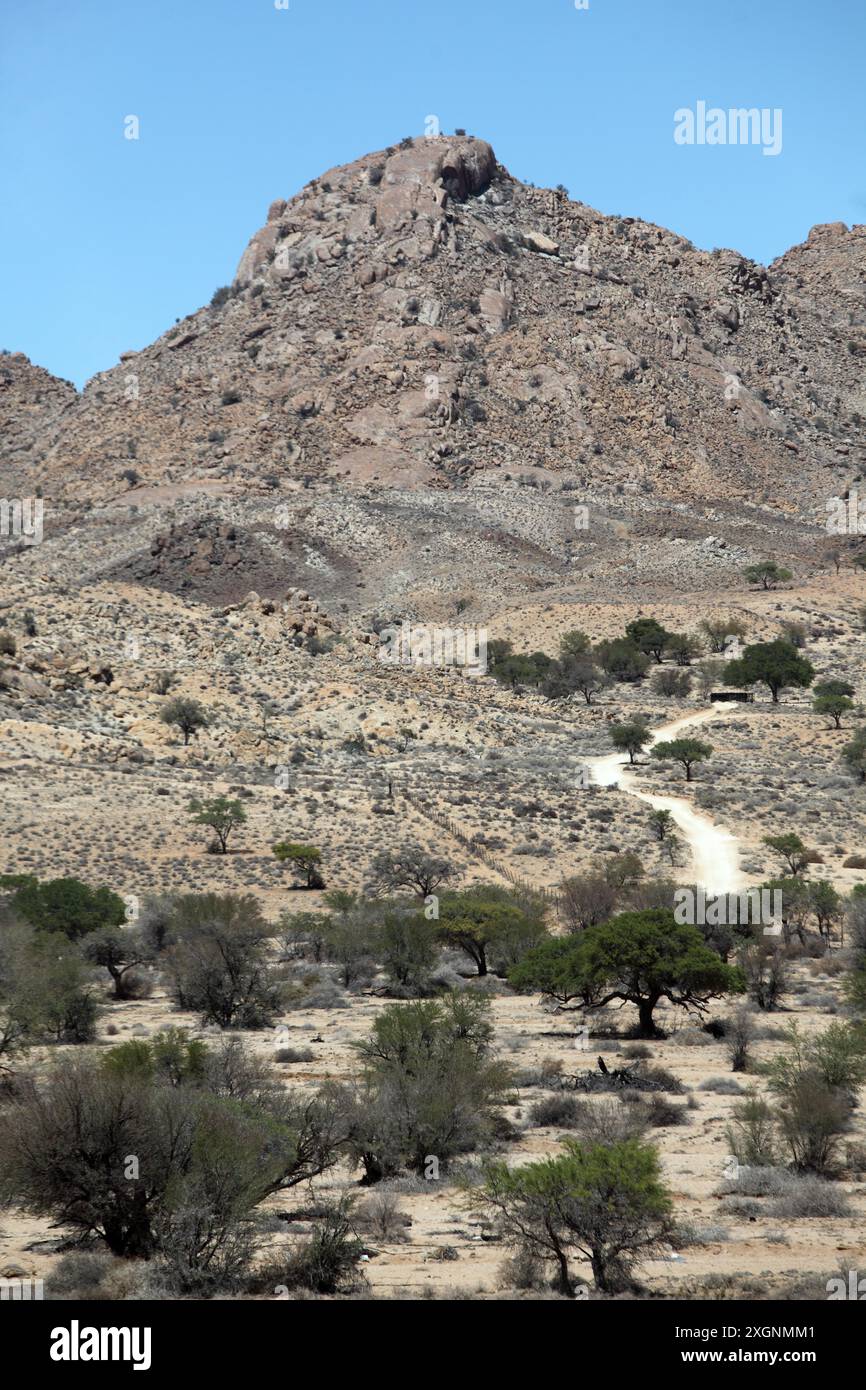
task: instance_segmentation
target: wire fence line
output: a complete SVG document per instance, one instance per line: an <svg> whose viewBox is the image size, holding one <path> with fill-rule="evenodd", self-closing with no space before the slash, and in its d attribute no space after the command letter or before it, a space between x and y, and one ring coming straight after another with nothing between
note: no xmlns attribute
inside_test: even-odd
<svg viewBox="0 0 866 1390"><path fill-rule="evenodd" d="M431 806L421 797L404 787L401 794L420 814L453 837L474 857L505 879L516 888L525 892L538 894L546 901L558 909L561 905L561 895L554 889L532 885L508 865L499 860L475 837L469 836L458 823L445 813Z"/></svg>

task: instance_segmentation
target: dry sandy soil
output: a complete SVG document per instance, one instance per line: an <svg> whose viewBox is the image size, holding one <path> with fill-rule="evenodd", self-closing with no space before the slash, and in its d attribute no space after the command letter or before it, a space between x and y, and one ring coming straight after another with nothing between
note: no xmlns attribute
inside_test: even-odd
<svg viewBox="0 0 866 1390"><path fill-rule="evenodd" d="M837 1183L851 1198L852 1214L843 1218L786 1219L772 1216L772 1198L757 1198L760 1213L756 1218L727 1215L719 1207L730 1155L724 1132L737 1096L703 1088L711 1078L733 1080L724 1046L686 1020L661 1011L658 1018L673 1030L669 1039L648 1044L653 1060L680 1077L686 1092L671 1098L684 1112L685 1123L652 1131L681 1224L694 1228L696 1243L645 1264L642 1278L651 1292L675 1297L726 1296L749 1289L756 1297L780 1297L793 1282L834 1274L841 1260L856 1268L866 1252L866 1172L850 1168ZM489 1294L508 1286L501 1269L508 1253L473 1216L454 1187L446 1181L396 1181L385 1186L397 1194L399 1207L411 1220L402 1242L373 1241L365 1273L375 1292L415 1298L430 1290ZM349 1043L365 1037L383 1001L365 992L346 997L347 1008L294 1010L279 1020L279 1033L248 1033L250 1043L261 1057L273 1057L275 1044L313 1051L314 1062L274 1065L289 1085L309 1088L326 1079L351 1077L358 1065ZM534 996L497 995L494 999L497 1045L519 1077L559 1064L568 1075L594 1066L596 1053L604 1053L608 1066L623 1065L632 1043L591 1038L588 1053L575 1047L575 1015L548 1012ZM762 1016L762 1023L778 1034L792 1020L808 1033L825 1025L838 1006L838 976L826 973L822 961L799 966L786 1013ZM178 1024L207 1039L193 1016L177 1012L159 991L148 1001L112 1004L103 1017L98 1048ZM17 1263L47 1281L58 1256L49 1249L57 1233L48 1222L4 1212L0 1224L0 1264ZM506 1150L511 1163L554 1152L566 1132L527 1125L531 1105L554 1092L543 1085L517 1085L506 1114L522 1133ZM341 1168L315 1183L317 1192L341 1193L354 1178ZM272 1199L264 1210L270 1215L304 1206L301 1190ZM847 1149L864 1161L862 1119L856 1119ZM756 1060L768 1060L781 1046L778 1038L756 1044ZM609 1011L603 1023L618 1029L631 1022L624 1012ZM741 1095L762 1079L736 1077ZM295 1235L310 1228L302 1220L290 1226ZM589 1270L577 1265L577 1272L589 1279Z"/></svg>
<svg viewBox="0 0 866 1390"><path fill-rule="evenodd" d="M641 852L650 873L669 874L649 839L646 804L631 793L673 797L736 841L733 864L746 882L758 882L775 867L760 839L769 830L795 829L826 857L821 872L843 889L864 877L841 862L862 849L866 799L838 763L843 732L827 730L803 698L708 710L697 693L686 701L661 700L644 688L613 687L591 707L506 691L485 677L470 682L435 670L382 669L368 645L351 635L315 659L285 643L276 617L252 599L223 616L150 589L101 583L76 595L31 600L40 636L22 640L46 682L62 669L51 656L72 644L90 669L111 661L116 678L107 686L91 678L28 700L7 691L0 721L3 837L0 869L49 877L72 873L130 895L211 889L254 892L273 921L288 906L318 907L319 894L294 892L268 846L287 835L321 845L329 887L361 887L375 851L410 839L451 854L469 881L500 881L505 867L536 886L555 889L561 878L624 848ZM840 1186L851 1196L852 1217L796 1220L772 1216L772 1198L759 1198L757 1216L727 1215L720 1196L729 1150L725 1132L736 1094L724 1045L671 1011L662 1019L671 1036L650 1044L651 1057L682 1080L683 1123L654 1130L680 1222L695 1229L694 1242L644 1267L647 1289L665 1294L779 1296L806 1276L829 1277L842 1259L856 1268L866 1249L863 1112L855 1112ZM806 621L809 655L821 673L847 675L864 692L863 653L856 610L864 595L861 582L827 575L816 585L764 595L742 590L730 603L680 595L675 603L616 602L493 615L490 635L512 635L516 646L554 650L561 631L580 626L596 638L617 633L638 611L651 611L669 626L693 629L700 616L735 610L746 616L752 638L774 636L782 617ZM378 1293L414 1297L431 1289L489 1297L508 1283L500 1271L507 1252L469 1212L452 1183L391 1183L410 1222L403 1242L373 1241L365 1275ZM629 1043L603 1034L633 1025L630 1009L596 1019L588 1055L574 1047L574 1014L550 1014L534 996L518 996L491 980L495 1014L497 1049L515 1067L515 1090L506 1112L520 1134L504 1148L512 1163L555 1151L563 1133L529 1124L531 1105L552 1092L537 1084L542 1067L572 1073L593 1067L598 1053L619 1064ZM581 785L579 770L594 758L610 772L608 722L641 710L655 725L696 719L716 751L691 784L645 760L620 786ZM341 1007L296 1009L281 1018L281 1044L312 1049L314 1062L276 1064L287 1085L312 1088L326 1078L351 1076L358 1064L349 1044L366 1035L384 1000L369 989L338 993ZM755 1048L758 1062L778 1054L790 1020L812 1033L842 1012L836 950L827 960L800 960L783 1013L757 1016L766 1034ZM186 750L156 717L163 698L150 691L151 674L162 667L179 671L178 692L193 694L219 715L216 724ZM97 1047L179 1023L199 1035L196 1018L176 1012L159 986L149 1001L105 1004ZM249 815L225 857L205 854L205 832L189 823L189 796L220 791L241 795ZM6 1212L0 1221L0 1258L46 1276L57 1258L50 1223ZM343 1191L358 1177L338 1168L316 1186ZM124 660L124 633L142 635L139 657ZM249 1034L256 1051L273 1056L274 1034ZM263 697L278 707L264 729L254 715ZM368 753L347 752L342 743L363 729ZM755 1075L738 1078L739 1094L766 1081ZM289 768L289 787L275 787L275 768ZM39 1070L52 1055L43 1048L28 1059ZM270 1216L302 1202L273 1199ZM680 869L684 882L701 867L697 861ZM722 1076L728 1091L704 1087Z"/></svg>

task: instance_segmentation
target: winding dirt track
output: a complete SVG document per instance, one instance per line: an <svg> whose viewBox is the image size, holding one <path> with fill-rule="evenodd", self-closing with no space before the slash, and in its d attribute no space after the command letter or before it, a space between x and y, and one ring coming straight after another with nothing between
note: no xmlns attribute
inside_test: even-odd
<svg viewBox="0 0 866 1390"><path fill-rule="evenodd" d="M635 775L628 763L627 755L615 754L586 760L595 785L606 786L617 785L653 808L669 810L691 852L691 868L690 881L713 893L738 893L744 885L744 879L739 867L739 847L736 838L727 831L715 825L710 818L696 811L690 801L682 797L649 793L638 789ZM721 707L716 706L691 714L655 729L645 752L658 742L677 737L685 729L699 725L714 717Z"/></svg>

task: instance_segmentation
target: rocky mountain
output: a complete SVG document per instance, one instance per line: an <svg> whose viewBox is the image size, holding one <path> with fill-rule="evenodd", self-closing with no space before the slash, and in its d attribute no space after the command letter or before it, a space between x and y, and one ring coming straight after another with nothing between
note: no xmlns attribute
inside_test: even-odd
<svg viewBox="0 0 866 1390"><path fill-rule="evenodd" d="M87 570L176 589L181 569L189 592L215 602L254 587L265 593L319 579L328 596L356 608L367 585L397 604L449 587L534 589L629 571L701 585L709 558L711 584L779 544L779 526L794 525L785 545L817 552L828 499L859 480L865 460L863 358L866 351L866 227L822 226L767 269L730 250L701 251L680 236L632 217L605 217L559 190L540 190L513 179L483 140L459 136L412 140L327 172L289 200L278 199L243 253L234 282L148 347L93 378L80 395L15 353L0 362L4 473L20 490L41 488L49 505L48 535L75 527L88 508ZM592 527L575 520L576 504L590 505ZM70 578L83 563L73 547L67 553Z"/></svg>
<svg viewBox="0 0 866 1390"><path fill-rule="evenodd" d="M514 180L481 139L418 139L329 171L288 200L278 199L243 253L234 282L152 345L92 379L79 397L18 356L5 358L2 395L19 417L6 454L16 473L42 476L68 497L108 498L125 488L125 471L150 484L236 480L259 486L307 478L450 487L474 475L540 472L584 487L628 482L667 495L765 500L805 510L863 462L866 227L822 226L766 270L730 250L701 251L675 234L632 217L605 217L558 190L541 190Z"/></svg>

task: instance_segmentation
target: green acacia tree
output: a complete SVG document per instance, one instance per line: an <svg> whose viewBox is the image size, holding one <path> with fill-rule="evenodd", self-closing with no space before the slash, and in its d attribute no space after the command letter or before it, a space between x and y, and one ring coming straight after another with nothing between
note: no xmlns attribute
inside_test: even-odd
<svg viewBox="0 0 866 1390"><path fill-rule="evenodd" d="M659 761L676 761L684 767L687 782L692 780L691 772L694 765L708 759L714 751L711 744L693 738L682 738L674 740L658 742L650 751L650 756Z"/></svg>
<svg viewBox="0 0 866 1390"><path fill-rule="evenodd" d="M123 1000L137 997L141 989L133 972L139 967L149 963L153 957L153 950L138 929L130 928L106 927L88 934L83 943L83 952L85 959L107 970L114 985L114 998Z"/></svg>
<svg viewBox="0 0 866 1390"><path fill-rule="evenodd" d="M840 729L842 715L854 709L853 696L855 692L852 684L846 681L835 679L817 683L814 687L813 709L816 713L830 715L836 729Z"/></svg>
<svg viewBox="0 0 866 1390"><path fill-rule="evenodd" d="M811 685L815 672L811 663L801 655L793 644L783 639L778 639L772 642L754 644L746 647L742 657L729 662L726 667L726 679L731 686L743 688L759 683L766 684L770 690L773 703L778 703L780 690L789 687L806 688Z"/></svg>
<svg viewBox="0 0 866 1390"><path fill-rule="evenodd" d="M514 988L522 991L537 990L564 1008L573 1000L582 998L582 983L572 967L575 948L575 935L564 937L552 937L536 946L508 972L508 981Z"/></svg>
<svg viewBox="0 0 866 1390"><path fill-rule="evenodd" d="M208 727L210 723L209 717L199 702L189 697L176 697L167 702L160 712L159 717L164 724L178 727L182 733L184 746L189 744L190 737L197 737L199 730Z"/></svg>
<svg viewBox="0 0 866 1390"><path fill-rule="evenodd" d="M363 1166L365 1183L373 1183L406 1167L423 1174L430 1156L446 1166L456 1155L486 1146L496 1128L496 1106L503 1098L511 1079L508 1068L492 1055L493 1029L489 999L464 991L452 991L440 999L393 1004L376 1017L370 1038L354 1045L365 1067L362 1079L348 1106L348 1148L351 1157Z"/></svg>
<svg viewBox="0 0 866 1390"><path fill-rule="evenodd" d="M765 590L771 590L781 583L786 582L792 578L792 572L773 561L763 561L747 567L743 572L745 578L749 584L759 585Z"/></svg>
<svg viewBox="0 0 866 1390"><path fill-rule="evenodd" d="M649 827L657 840L661 843L675 834L675 823L671 811L664 809L659 809L651 812L648 818Z"/></svg>
<svg viewBox="0 0 866 1390"><path fill-rule="evenodd" d="M666 646L667 652L675 661L678 666L689 666L701 653L701 646L697 638L687 633L680 634L669 634Z"/></svg>
<svg viewBox="0 0 866 1390"><path fill-rule="evenodd" d="M279 842L272 847L275 856L280 863L289 863L304 880L304 888L309 889L316 889L324 887L324 881L319 868L322 861L321 849L310 845L287 842Z"/></svg>
<svg viewBox="0 0 866 1390"><path fill-rule="evenodd" d="M551 699L562 699L570 697L576 690L582 694L587 705L591 705L593 695L603 689L609 682L608 678L589 656L578 655L565 658L561 661L554 663L544 681L542 691L545 697Z"/></svg>
<svg viewBox="0 0 866 1390"><path fill-rule="evenodd" d="M807 885L809 906L815 917L819 933L829 949L831 936L834 928L844 922L845 906L842 896L828 880L815 880Z"/></svg>
<svg viewBox="0 0 866 1390"><path fill-rule="evenodd" d="M636 683L644 678L650 664L650 659L631 639L622 638L609 641L602 641L595 648L593 654L594 659L606 674L619 683Z"/></svg>
<svg viewBox="0 0 866 1390"><path fill-rule="evenodd" d="M709 647L711 653L718 654L725 652L730 637L743 638L747 630L745 623L739 618L730 616L722 619L703 619L698 625L700 630L707 639Z"/></svg>
<svg viewBox="0 0 866 1390"><path fill-rule="evenodd" d="M652 656L657 663L661 663L664 650L672 636L658 621L652 618L638 618L627 625L625 630L626 638L637 646L645 655Z"/></svg>
<svg viewBox="0 0 866 1390"><path fill-rule="evenodd" d="M576 657L587 655L591 648L591 640L587 634L577 629L567 631L561 638L559 646L560 656L563 661Z"/></svg>
<svg viewBox="0 0 866 1390"><path fill-rule="evenodd" d="M74 941L100 928L120 926L126 920L126 905L121 897L105 886L93 888L75 878L62 878L41 882L30 875L8 881L8 886L17 887L11 899L11 910L40 930L51 933L62 933Z"/></svg>
<svg viewBox="0 0 866 1390"><path fill-rule="evenodd" d="M671 1004L701 1013L712 998L744 991L745 983L741 970L724 964L716 953L706 946L697 927L677 923L672 912L659 909L623 913L608 922L589 928L578 937L566 938L570 949L554 952L548 942L534 949L509 973L509 981L519 989L538 988L557 997L580 998L583 1007L594 1011L616 1000L633 1004L638 1009L640 1036L658 1037L653 1011L663 998Z"/></svg>
<svg viewBox="0 0 866 1390"><path fill-rule="evenodd" d="M240 800L219 796L204 801L194 798L190 801L188 808L194 823L206 826L213 830L220 853L227 854L227 841L233 829L246 821L247 815Z"/></svg>
<svg viewBox="0 0 866 1390"><path fill-rule="evenodd" d="M485 1165L483 1186L471 1199L476 1206L495 1216L508 1242L556 1265L558 1292L573 1298L575 1289L569 1261L576 1255L589 1261L596 1288L609 1294L629 1288L634 1265L670 1238L673 1228L671 1200L662 1180L657 1151L631 1138L608 1145L565 1141L563 1153L515 1168L499 1160Z"/></svg>
<svg viewBox="0 0 866 1390"><path fill-rule="evenodd" d="M459 948L472 960L479 976L487 975L491 951L510 965L547 934L544 918L544 908L540 901L530 903L508 890L487 885L475 885L461 892L444 894L439 903L438 935L441 942Z"/></svg>
<svg viewBox="0 0 866 1390"><path fill-rule="evenodd" d="M638 721L630 721L611 725L609 731L614 747L619 751L629 753L630 764L634 765L637 754L650 742L652 736L650 731L646 725Z"/></svg>
<svg viewBox="0 0 866 1390"><path fill-rule="evenodd" d="M780 856L788 873L793 876L797 876L805 872L810 863L822 862L817 852L809 849L795 832L787 832L780 835L764 836L761 841Z"/></svg>

